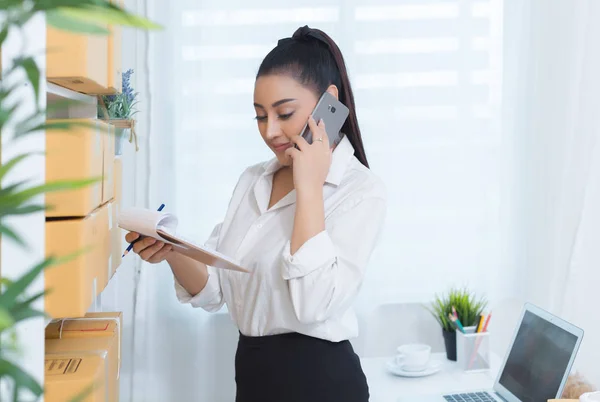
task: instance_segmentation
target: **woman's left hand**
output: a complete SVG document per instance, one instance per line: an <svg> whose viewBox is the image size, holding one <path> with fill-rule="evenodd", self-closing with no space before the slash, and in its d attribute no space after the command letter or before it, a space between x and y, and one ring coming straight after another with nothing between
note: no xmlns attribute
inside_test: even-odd
<svg viewBox="0 0 600 402"><path fill-rule="evenodd" d="M310 145L300 134L291 139L299 149L292 147L286 150L286 155L292 159L293 177L294 185L297 192L314 191L321 190L328 174L331 163L332 151L329 146L329 141L324 122L321 120L318 125L311 115L307 121L312 134L313 141Z"/></svg>

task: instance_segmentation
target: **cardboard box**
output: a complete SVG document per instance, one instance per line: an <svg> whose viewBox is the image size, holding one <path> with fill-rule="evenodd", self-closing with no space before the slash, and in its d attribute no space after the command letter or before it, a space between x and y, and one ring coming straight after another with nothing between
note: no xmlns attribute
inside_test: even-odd
<svg viewBox="0 0 600 402"><path fill-rule="evenodd" d="M47 77L48 81L75 91L88 94L107 94L116 92L108 87L108 35L90 35L71 33L48 26L47 31L47 50L46 55Z"/></svg>
<svg viewBox="0 0 600 402"><path fill-rule="evenodd" d="M52 318L77 317L82 317L93 303L96 297L106 284L107 278L107 267L106 258L109 235L108 208L104 206L94 211L86 217L78 219L50 220L46 222L46 256L52 256L63 257L76 254L76 257L63 264L52 267L45 271L45 280L46 288L51 292L44 298L46 311Z"/></svg>
<svg viewBox="0 0 600 402"><path fill-rule="evenodd" d="M46 354L45 360L44 399L47 402L63 402L72 400L83 393L87 395L81 402L105 402L107 399L107 393L105 375L107 367L105 359L94 353L80 353L52 354Z"/></svg>
<svg viewBox="0 0 600 402"><path fill-rule="evenodd" d="M103 173L103 162L102 139L98 129L98 121L90 119L75 119L71 120L49 120L49 122L57 122L68 121L87 124L93 127L75 126L69 130L52 132L46 136L46 182L65 180L79 180L93 178L101 178ZM46 193L46 203L54 208L46 212L46 217L84 217L101 204L102 196L102 183L98 182L81 189Z"/></svg>
<svg viewBox="0 0 600 402"><path fill-rule="evenodd" d="M102 139L103 161L103 171L102 194L102 204L103 204L114 198L114 170L115 148L115 130L114 126L103 122L98 122Z"/></svg>
<svg viewBox="0 0 600 402"><path fill-rule="evenodd" d="M81 352L96 353L105 357L107 370L106 382L109 402L115 402L119 400L119 382L121 358L122 312L108 312L106 313L87 313L84 318L52 322L46 328L46 354L55 354Z"/></svg>

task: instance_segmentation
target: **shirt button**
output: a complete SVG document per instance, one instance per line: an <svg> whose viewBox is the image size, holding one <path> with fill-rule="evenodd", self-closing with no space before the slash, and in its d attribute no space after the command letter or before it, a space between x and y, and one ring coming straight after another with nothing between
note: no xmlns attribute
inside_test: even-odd
<svg viewBox="0 0 600 402"><path fill-rule="evenodd" d="M263 224L258 224L257 227L259 229L261 229L263 226Z"/></svg>

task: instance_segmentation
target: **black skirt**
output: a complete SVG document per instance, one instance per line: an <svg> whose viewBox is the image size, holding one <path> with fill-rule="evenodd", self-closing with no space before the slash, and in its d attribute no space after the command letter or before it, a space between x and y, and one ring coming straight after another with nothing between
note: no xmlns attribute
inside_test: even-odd
<svg viewBox="0 0 600 402"><path fill-rule="evenodd" d="M295 333L260 337L248 337L240 334L235 360L235 378L237 387L236 402L367 402L369 398L368 385L359 360L349 341L331 342Z"/></svg>

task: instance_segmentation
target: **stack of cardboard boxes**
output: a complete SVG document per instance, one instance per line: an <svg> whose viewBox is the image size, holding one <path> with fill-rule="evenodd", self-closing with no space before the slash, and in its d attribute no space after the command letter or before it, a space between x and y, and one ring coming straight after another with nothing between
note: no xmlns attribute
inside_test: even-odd
<svg viewBox="0 0 600 402"><path fill-rule="evenodd" d="M98 178L98 182L85 188L48 194L46 201L50 208L47 212L46 231L46 255L58 257L75 256L70 260L47 270L45 276L46 287L50 292L45 298L45 310L53 318L71 318L84 316L96 298L103 290L121 262L120 250L115 249L120 243L121 231L116 225L121 188L115 186L115 175L120 178L122 174L120 161L116 162L114 151L114 128L99 120L79 120L79 126L63 132L55 132L47 136L46 181L53 181Z"/></svg>
<svg viewBox="0 0 600 402"><path fill-rule="evenodd" d="M122 317L121 313L88 313L84 318L60 320L53 322L46 327L45 354L45 400L51 402L62 402L72 400L76 397L85 395L84 402L115 402L119 400L119 386L121 351Z"/></svg>
<svg viewBox="0 0 600 402"><path fill-rule="evenodd" d="M46 255L55 257L76 256L69 262L48 270L45 275L46 287L52 292L45 298L46 310L52 318L82 317L105 287L121 261L121 232L117 226L121 186L122 164L115 157L114 127L95 118L83 119L69 119L65 121L78 124L74 129L51 133L47 136L46 181L98 178L97 184L81 189L47 194L46 203L52 208L47 212L46 235ZM87 94L101 94L114 93L121 90L121 27L107 26L110 35L87 35L68 32L54 28L49 25L47 29L47 80L58 85ZM119 6L123 6L123 0L114 0Z"/></svg>
<svg viewBox="0 0 600 402"><path fill-rule="evenodd" d="M85 116L91 118L65 120L77 125L63 132L50 132L46 138L46 182L96 178L98 182L84 188L47 194L46 203L50 208L46 214L46 256L72 257L45 272L46 289L50 292L45 296L45 310L54 320L46 327L45 400L49 402L63 402L81 396L84 402L117 402L119 398L119 382L122 321L121 313L92 313L88 312L99 294L103 291L121 262L123 232L116 226L121 202L122 166L120 157L115 157L114 127L91 116ZM97 95L121 92L121 27L107 26L110 35L85 35L66 32L47 26L46 78L50 82L81 93ZM122 0L112 1L122 6Z"/></svg>

